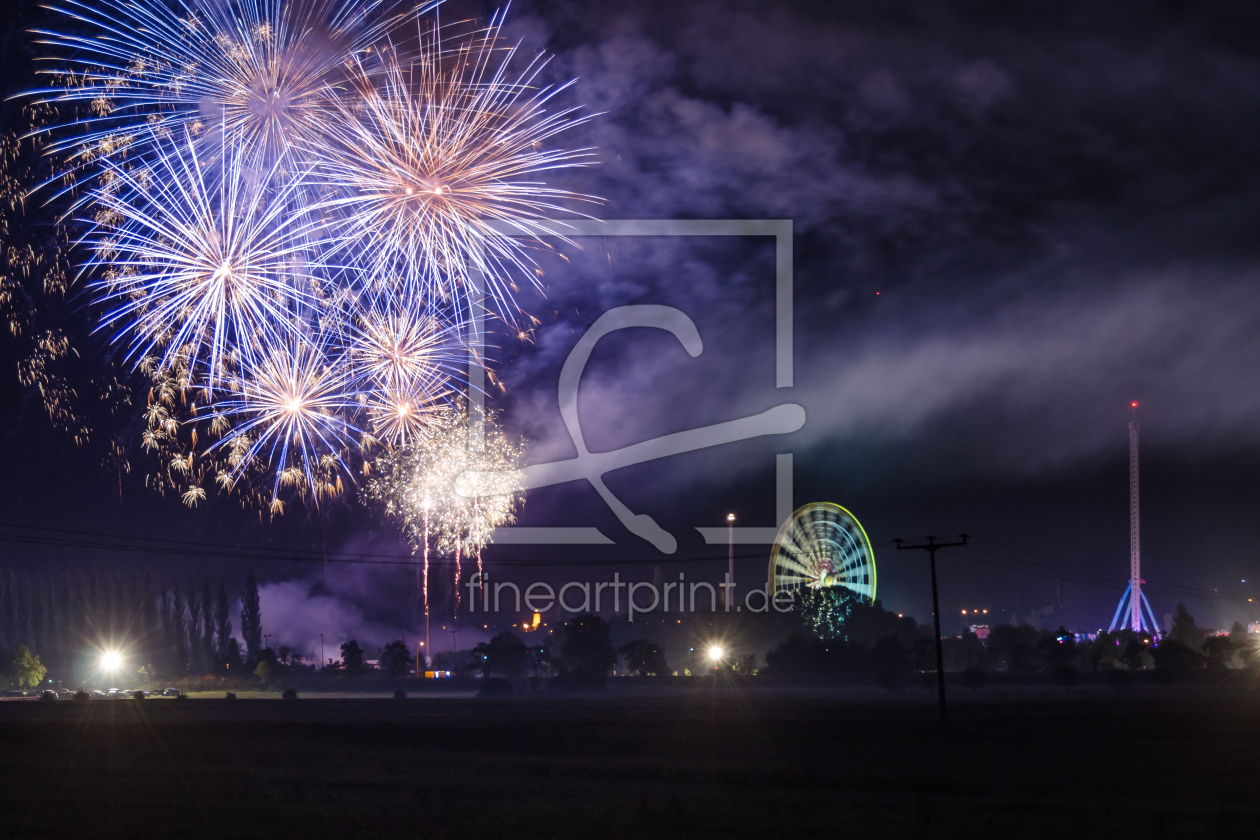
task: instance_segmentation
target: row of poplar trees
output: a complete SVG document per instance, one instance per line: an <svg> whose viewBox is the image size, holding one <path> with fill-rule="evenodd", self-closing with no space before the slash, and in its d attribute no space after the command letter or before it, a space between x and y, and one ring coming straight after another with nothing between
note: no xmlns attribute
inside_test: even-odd
<svg viewBox="0 0 1260 840"><path fill-rule="evenodd" d="M128 675L136 675L142 667L150 678L171 678L238 671L246 658L255 660L262 646L262 627L257 580L251 567L241 597L241 643L232 633L231 606L224 579L220 577L215 588L209 578L183 586L176 580L167 585L156 584L152 573L75 572L55 577L14 571L0 572L0 650L24 645L38 655L53 679L73 680L88 676L85 671L104 649L123 651Z"/></svg>

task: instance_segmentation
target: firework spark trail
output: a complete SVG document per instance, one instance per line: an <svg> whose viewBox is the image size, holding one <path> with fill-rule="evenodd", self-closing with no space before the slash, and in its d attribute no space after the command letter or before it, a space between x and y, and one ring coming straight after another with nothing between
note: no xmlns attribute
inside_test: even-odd
<svg viewBox="0 0 1260 840"><path fill-rule="evenodd" d="M408 59L390 48L355 62L354 94L334 100L339 118L338 140L322 148L321 176L344 194L328 204L344 213L335 226L338 241L352 249L370 277L399 277L426 300L443 302L458 320L468 313L467 289L474 271L484 274L487 298L503 319L514 322L513 277L526 277L537 286L535 267L519 237L530 237L541 247L542 220L550 215L573 213L561 201L599 201L593 197L547 187L527 177L546 171L591 165L592 150L544 147L554 137L591 119L575 107L549 112L550 100L573 83L551 86L537 84L547 60L535 57L518 75L508 73L517 48L498 48L501 20L497 18L487 28L448 46L437 27L422 37L418 54ZM495 229L495 222L506 223L513 235Z"/></svg>
<svg viewBox="0 0 1260 840"><path fill-rule="evenodd" d="M423 582L422 586L423 604L425 619L425 638L426 656L430 648L430 616L428 598L429 561L429 510L431 503L426 499L422 504L424 510L423 525Z"/></svg>
<svg viewBox="0 0 1260 840"><path fill-rule="evenodd" d="M464 555L478 554L491 541L494 529L515 522L515 513L524 498L520 473L521 445L512 441L491 417L486 418L483 447L477 450L470 448L471 437L466 406L460 405L444 409L431 432L410 445L389 450L377 458L376 476L368 485L368 495L384 503L386 513L397 520L416 548L422 543L427 554L431 537L435 549L454 558L456 566L455 587L456 611L460 597L459 584Z"/></svg>
<svg viewBox="0 0 1260 840"><path fill-rule="evenodd" d="M177 0L173 5L156 0L99 0L91 4L64 0L49 7L92 35L36 29L37 42L59 53L58 66L41 71L69 83L32 92L47 102L85 104L92 114L68 127L54 126L54 150L73 153L86 163L99 154L134 145L145 145L137 130L147 127L196 135L217 123L222 109L228 130L241 138L268 165L296 150L323 143L329 132L329 96L347 58L365 50L395 28L433 8L437 3L419 4L409 11L388 16L381 0L241 0L237 2Z"/></svg>
<svg viewBox="0 0 1260 840"><path fill-rule="evenodd" d="M164 369L176 354L186 353L193 370L204 362L208 387L219 386L228 357L243 363L260 352L267 353L294 335L296 313L303 307L315 307L317 300L308 289L320 282L311 267L316 259L311 226L303 217L283 212L288 200L304 183L302 175L289 178L271 193L264 187L277 176L274 169L261 177L244 167L240 151L233 152L218 176L199 159L196 142L186 135L181 142L154 143L161 153L148 168L126 170L110 164L115 179L110 188L90 192L102 212L91 240L96 254L90 267L101 269L102 278L92 284L105 308L98 329L113 329L115 341L130 332L129 359L157 354Z"/></svg>

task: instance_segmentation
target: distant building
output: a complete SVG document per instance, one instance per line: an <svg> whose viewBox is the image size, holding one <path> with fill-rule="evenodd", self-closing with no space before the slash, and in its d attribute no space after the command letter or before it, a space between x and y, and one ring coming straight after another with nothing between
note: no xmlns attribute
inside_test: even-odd
<svg viewBox="0 0 1260 840"><path fill-rule="evenodd" d="M987 640L990 634L990 629L988 625L969 625L968 629L973 634L981 641Z"/></svg>
<svg viewBox="0 0 1260 840"><path fill-rule="evenodd" d="M1248 634L1253 634L1260 633L1260 622L1250 622L1247 627Z"/></svg>

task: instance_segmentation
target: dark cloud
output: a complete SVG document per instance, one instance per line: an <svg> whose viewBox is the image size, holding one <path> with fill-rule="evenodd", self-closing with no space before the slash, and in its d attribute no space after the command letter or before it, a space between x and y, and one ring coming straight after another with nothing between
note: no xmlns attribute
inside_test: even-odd
<svg viewBox="0 0 1260 840"><path fill-rule="evenodd" d="M991 414L1037 418L1038 454L1017 440L977 440L978 461L1018 472L1089 457L1110 437L1098 424L1133 395L1164 406L1170 430L1196 445L1254 446L1255 293L1256 131L1260 68L1254 43L1240 43L1206 13L1170 6L1152 15L1143 6L1014 12L964 4L884 5L881 12L853 5L702 3L680 9L654 3L602 12L547 4L524 11L532 43L549 22L558 71L581 77L575 96L604 113L588 129L604 163L580 183L607 198L606 217L791 218L797 229L798 385L795 397L812 411L802 442L914 434L935 417L984 405ZM662 301L708 315L707 352L724 360L719 368L685 363L678 352L634 353L588 384L583 399L597 428L602 407L643 435L672 421L625 417L621 406L665 405L686 424L767 399L741 396L750 386L740 374L758 349L723 336L768 313L746 287L747 254L605 242L581 270L555 276L549 294L561 317L538 335L541 354L556 363L578 331L611 305ZM527 389L543 387L545 365L524 359L507 377ZM701 385L721 382L713 401L678 400ZM533 428L541 452L551 447L547 431ZM530 391L521 401L532 405L552 398ZM1221 13L1251 14L1224 4Z"/></svg>
<svg viewBox="0 0 1260 840"><path fill-rule="evenodd" d="M579 80L561 99L602 113L567 140L599 148L600 165L552 181L605 199L604 218L786 218L796 229L796 386L773 388L773 254L765 242L589 239L560 259L540 255L547 296L521 298L539 322L528 344L497 335L506 423L529 436L535 461L573 454L555 404L556 373L580 333L611 306L665 302L696 319L706 350L693 360L667 335L642 331L606 339L592 360L580 397L587 440L596 451L749 414L790 399L807 407L808 424L788 441L798 456L798 499L829 498L857 505L883 538L952 526L1035 543L1040 551L1125 570L1124 427L1128 400L1140 399L1153 465L1146 474L1152 578L1215 586L1250 561L1257 528L1242 513L1260 499L1242 467L1260 458L1260 324L1260 154L1260 27L1250 2L602 3L515 2L506 28L526 54L551 51L547 81ZM763 486L778 442L764 440L634 468L609 480L632 504L679 534L735 504L768 506ZM374 573L354 572L324 584L318 575L266 590L281 612L336 611L375 641L415 615ZM575 485L531 495L528 524L574 523L588 514L625 546L632 543L587 487ZM972 576L968 594L1039 610L1048 600L1040 579ZM880 570L887 597L927 616L918 580ZM1106 591L1071 615L1087 627L1120 593ZM490 4L444 5L444 20L491 13Z"/></svg>

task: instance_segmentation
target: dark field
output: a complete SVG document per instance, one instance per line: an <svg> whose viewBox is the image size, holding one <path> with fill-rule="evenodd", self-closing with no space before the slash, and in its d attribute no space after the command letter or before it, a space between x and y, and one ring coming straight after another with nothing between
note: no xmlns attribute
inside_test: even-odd
<svg viewBox="0 0 1260 840"><path fill-rule="evenodd" d="M460 699L224 700L0 703L0 837L294 838L419 837L798 837L1227 838L1255 836L1260 829L1260 693L1182 688L1118 693L1097 689L955 696L949 732L938 730L934 698L925 693L896 698L701 690L681 696L494 700Z"/></svg>

